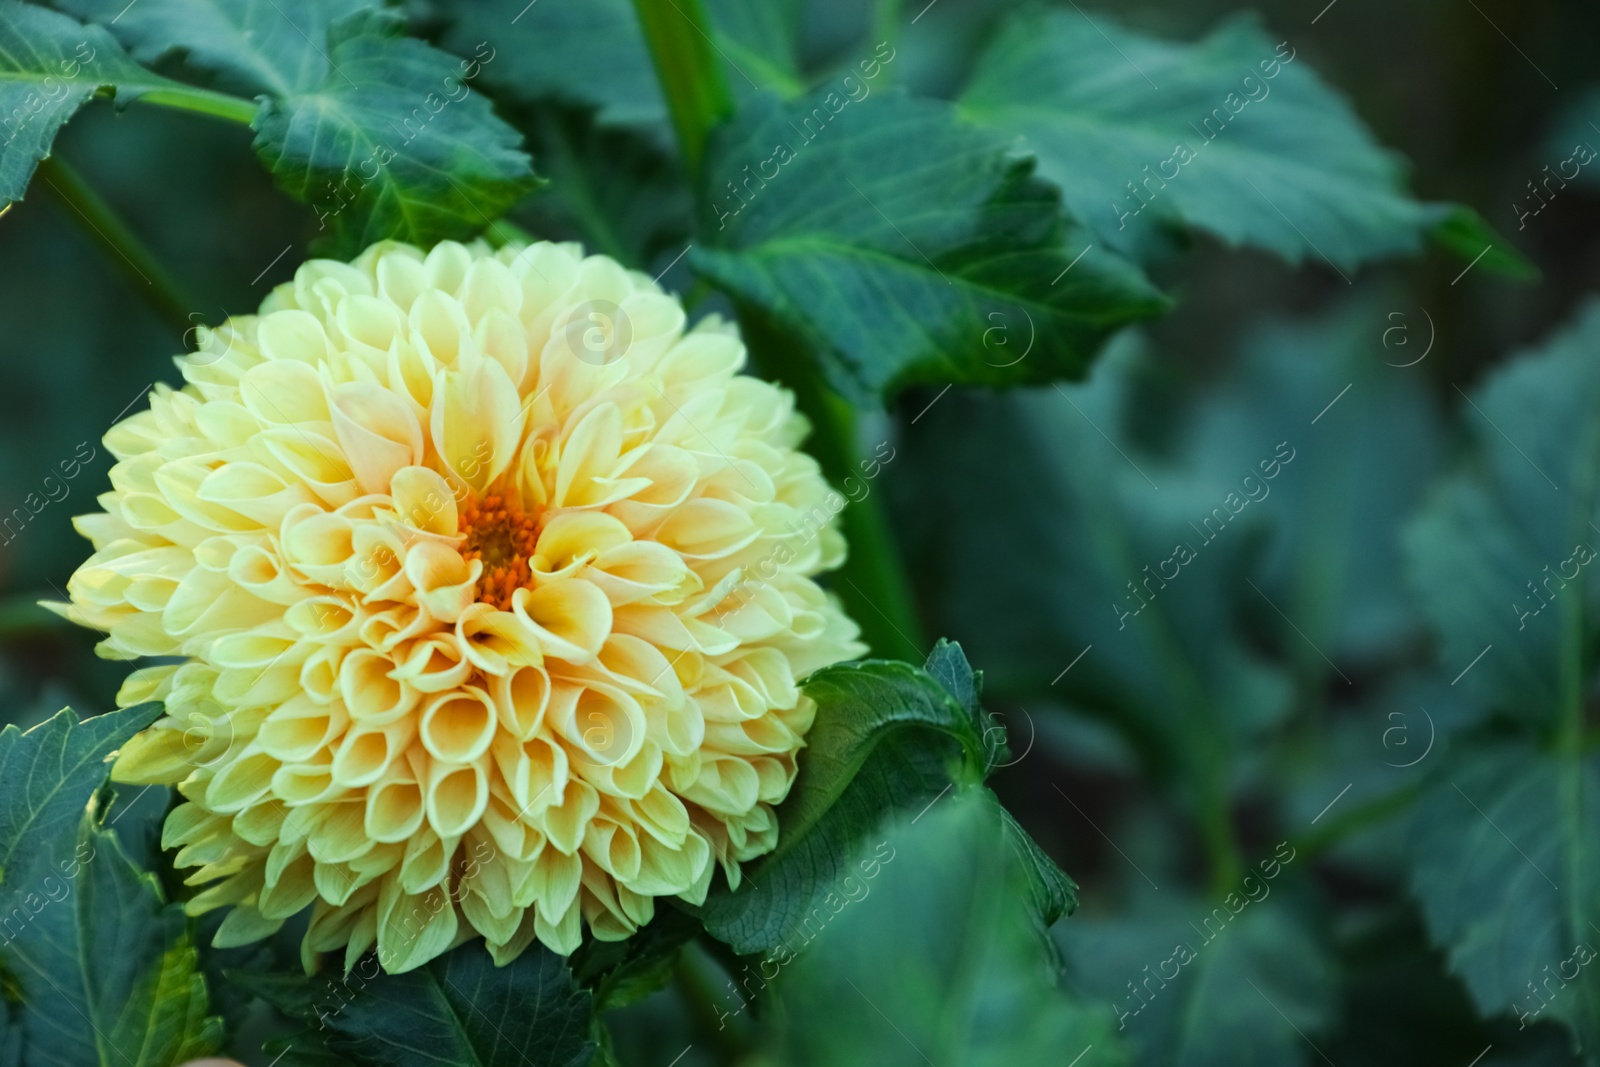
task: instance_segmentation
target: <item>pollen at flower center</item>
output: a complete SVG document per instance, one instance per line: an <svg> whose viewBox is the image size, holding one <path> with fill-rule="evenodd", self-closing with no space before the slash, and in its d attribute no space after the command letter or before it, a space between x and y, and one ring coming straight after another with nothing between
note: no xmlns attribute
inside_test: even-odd
<svg viewBox="0 0 1600 1067"><path fill-rule="evenodd" d="M511 610L512 596L517 588L532 586L532 573L529 562L534 553L539 531L538 517L522 511L501 496L491 495L466 503L460 517L460 528L464 536L460 551L464 560L480 560L484 567L478 583L478 600L506 611Z"/></svg>

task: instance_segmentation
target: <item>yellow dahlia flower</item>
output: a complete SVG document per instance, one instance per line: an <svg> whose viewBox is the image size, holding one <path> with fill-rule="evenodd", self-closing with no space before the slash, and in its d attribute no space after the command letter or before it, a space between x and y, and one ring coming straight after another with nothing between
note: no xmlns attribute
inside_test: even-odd
<svg viewBox="0 0 1600 1067"><path fill-rule="evenodd" d="M231 318L178 361L186 386L155 389L149 405L108 432L112 490L77 525L96 550L70 581L66 617L109 634L98 648L108 658L179 657L133 673L117 702L165 701L165 716L125 746L112 772L118 782L174 784L183 799L166 820L164 842L202 890L187 904L192 914L232 904L216 938L221 946L257 940L312 905L305 957L346 945L346 964L374 946L387 971L409 970L479 933L502 964L536 939L563 954L578 947L583 922L597 939L622 939L652 918L655 896L704 899L716 859L736 886L740 863L770 850L814 707L795 685L808 671L861 654L856 627L809 577L841 563L845 547L831 521L840 504L799 444L807 428L787 391L739 373L746 351L730 325L711 319L686 332L684 310L647 277L571 245L413 247L382 242L350 264L312 260L269 296L257 315Z"/></svg>

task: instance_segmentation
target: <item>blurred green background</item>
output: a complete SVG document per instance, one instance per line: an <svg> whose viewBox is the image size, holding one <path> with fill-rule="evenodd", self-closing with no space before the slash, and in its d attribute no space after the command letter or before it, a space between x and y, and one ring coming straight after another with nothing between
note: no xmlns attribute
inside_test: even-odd
<svg viewBox="0 0 1600 1067"><path fill-rule="evenodd" d="M1600 118L1600 5L1489 0L1422 0L1404 5L1316 0L1257 4L1272 40L1287 39L1409 166L1418 197L1471 204L1543 272L1535 285L1510 281L1438 250L1341 276L1204 239L1151 269L1177 310L1112 346L1085 385L1008 393L913 389L887 415L899 454L882 476L926 631L961 641L1011 731L1012 761L991 780L1016 817L1082 887L1082 910L1054 930L1072 989L1094 1000L1127 1003L1123 984L1286 841L1297 856L1272 891L1206 959L1207 977L1182 1005L1221 1034L1215 1061L1186 1046L1182 1018L1153 1018L1138 1037L1144 1062L1464 1064L1490 1045L1481 1065L1568 1062L1566 1035L1547 1021L1520 1030L1512 1015L1481 1015L1430 941L1408 888L1406 814L1430 764L1400 767L1472 717L1471 699L1434 670L1436 648L1401 567L1400 532L1461 448L1468 393L1519 348L1552 334L1600 284L1600 184L1586 171L1535 217L1518 218L1533 182ZM0 704L26 725L69 702L84 715L108 710L124 668L93 657L92 640L32 606L59 593L88 549L69 524L107 484L102 433L156 381L172 382L184 338L153 310L138 280L91 240L80 220L39 183L0 219L0 512L10 512L87 441L96 457L0 551ZM147 107L118 113L102 100L85 109L59 137L56 150L95 186L180 281L197 324L250 310L301 261L317 230L312 212L282 196L251 154L247 129ZM536 169L557 181L511 214L537 237L600 239L560 183L574 143L599 175L623 166L659 177L675 165L645 136L601 135L576 111L565 126L542 118L531 144ZM1204 515L1282 441L1295 451L1269 495L1206 549L1136 640L1113 639L1124 583L1171 552L1172 532ZM959 89L978 43L1012 5L991 0L942 0L922 14L903 4L895 78L936 96ZM614 205L601 192L611 249L652 273L669 265L691 231L681 193ZM824 70L873 39L870 9L849 0L808 3L801 50L809 70ZM1126 3L1106 15L1153 35L1192 41L1236 9L1227 3ZM676 1048L684 1016L669 993L632 1008L616 1029L619 1051ZM431 33L448 24L447 12L415 4L414 24ZM692 278L680 264L664 280L686 290ZM1202 748L1208 772L1181 773Z"/></svg>

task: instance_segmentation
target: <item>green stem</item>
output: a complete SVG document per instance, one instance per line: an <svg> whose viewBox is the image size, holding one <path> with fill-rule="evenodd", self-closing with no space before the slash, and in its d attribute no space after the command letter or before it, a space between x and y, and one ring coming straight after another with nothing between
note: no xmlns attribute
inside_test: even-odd
<svg viewBox="0 0 1600 1067"><path fill-rule="evenodd" d="M109 260L135 284L167 323L183 335L192 325L188 312L198 306L184 298L180 286L142 242L75 170L57 157L48 157L40 162L36 174L56 197L86 227L88 235L113 256Z"/></svg>
<svg viewBox="0 0 1600 1067"><path fill-rule="evenodd" d="M1351 807L1338 817L1331 819L1322 826L1291 840L1291 845L1299 852L1316 855L1356 831L1381 822L1409 809L1423 791L1423 783L1417 782L1378 796Z"/></svg>
<svg viewBox="0 0 1600 1067"><path fill-rule="evenodd" d="M698 176L709 131L734 113L733 99L713 50L711 24L701 0L634 0L634 5L651 52L689 174Z"/></svg>
<svg viewBox="0 0 1600 1067"><path fill-rule="evenodd" d="M831 583L862 630L862 637L876 655L921 664L930 652L920 631L915 604L882 495L883 490L864 475L882 461L875 455L862 458L856 446L856 411L836 395L825 393L801 407L813 418L819 442L826 439L835 445L833 459L823 463L824 473L835 486L861 494L845 505L840 524L850 553ZM788 379L793 380L803 367L797 359L786 368Z"/></svg>
<svg viewBox="0 0 1600 1067"><path fill-rule="evenodd" d="M254 101L209 90L191 87L150 90L135 98L138 102L198 113L251 126L259 108Z"/></svg>
<svg viewBox="0 0 1600 1067"><path fill-rule="evenodd" d="M1244 872L1243 862L1234 832L1226 780L1221 774L1208 770L1202 772L1200 826L1206 850L1212 888L1219 893L1231 892L1239 884Z"/></svg>
<svg viewBox="0 0 1600 1067"><path fill-rule="evenodd" d="M727 1025L732 1005L725 1009L718 1009L716 997L691 952L682 953L673 968L677 988L687 1004L697 1027L717 1048L726 1062L738 1062L750 1051L743 1035L735 1028Z"/></svg>
<svg viewBox="0 0 1600 1067"><path fill-rule="evenodd" d="M900 0L876 0L874 7L872 47L885 42L892 46L900 27ZM882 74L886 83L891 72L889 67L884 67Z"/></svg>

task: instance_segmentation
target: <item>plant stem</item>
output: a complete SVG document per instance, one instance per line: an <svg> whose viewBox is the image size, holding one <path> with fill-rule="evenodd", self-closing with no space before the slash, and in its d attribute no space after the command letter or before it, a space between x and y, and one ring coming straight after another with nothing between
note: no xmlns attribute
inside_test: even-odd
<svg viewBox="0 0 1600 1067"><path fill-rule="evenodd" d="M688 172L698 177L709 131L734 113L733 99L714 53L711 24L701 0L633 0L660 79Z"/></svg>
<svg viewBox="0 0 1600 1067"><path fill-rule="evenodd" d="M874 46L881 42L892 44L898 33L900 25L900 0L877 0L874 5L873 28ZM882 72L885 76L889 75L889 70L886 66Z"/></svg>
<svg viewBox="0 0 1600 1067"><path fill-rule="evenodd" d="M1388 819L1409 809L1423 791L1421 783L1413 783L1355 805L1322 826L1291 840L1293 848L1315 856L1352 833Z"/></svg>
<svg viewBox="0 0 1600 1067"><path fill-rule="evenodd" d="M1205 773L1205 781L1199 785L1202 792L1200 818L1202 837L1205 843L1212 888L1220 894L1232 891L1240 882L1244 869L1243 863L1233 829L1226 782L1217 774Z"/></svg>
<svg viewBox="0 0 1600 1067"><path fill-rule="evenodd" d="M179 285L141 241L79 174L57 157L47 157L38 165L37 176L86 228L89 235L105 250L114 254L110 259L145 295L162 318L181 335L192 325L188 312L198 306L185 298Z"/></svg>
<svg viewBox="0 0 1600 1067"><path fill-rule="evenodd" d="M251 126L258 109L257 104L253 101L223 93L192 87L150 90L136 97L137 102L194 112Z"/></svg>
<svg viewBox="0 0 1600 1067"><path fill-rule="evenodd" d="M748 1051L747 1043L736 1030L727 1026L723 1015L728 1014L718 1009L713 993L692 951L680 955L674 967L674 975L677 989L686 1002L697 1028L707 1036L718 1049L724 1060L731 1063L740 1061Z"/></svg>

